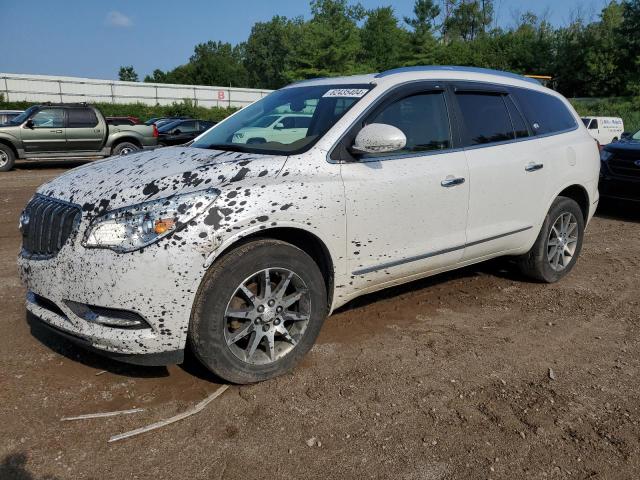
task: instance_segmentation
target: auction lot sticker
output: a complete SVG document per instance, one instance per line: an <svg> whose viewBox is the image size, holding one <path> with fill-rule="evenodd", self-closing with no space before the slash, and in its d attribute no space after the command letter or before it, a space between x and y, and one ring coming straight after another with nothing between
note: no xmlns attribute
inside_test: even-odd
<svg viewBox="0 0 640 480"><path fill-rule="evenodd" d="M322 97L330 97L351 98L361 98L370 90L366 89L329 89Z"/></svg>

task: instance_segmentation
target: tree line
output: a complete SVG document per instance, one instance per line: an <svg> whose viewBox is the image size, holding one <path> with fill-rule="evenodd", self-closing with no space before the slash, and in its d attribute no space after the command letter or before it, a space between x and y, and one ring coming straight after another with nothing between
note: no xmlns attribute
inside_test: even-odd
<svg viewBox="0 0 640 480"><path fill-rule="evenodd" d="M365 73L412 65L464 65L498 69L520 73L553 76L553 86L568 97L640 96L640 0L611 0L592 22L577 14L566 25L554 27L543 14L529 11L519 14L510 28L496 25L493 0L415 0L412 16L399 18L391 5L368 10L347 0L312 0L310 19L275 16L269 21L255 23L247 40L237 45L214 40L196 45L188 62L169 71L155 70L143 80L147 82L246 87L276 89L294 81L309 78ZM120 79L137 81L138 77L132 65L120 68Z"/></svg>

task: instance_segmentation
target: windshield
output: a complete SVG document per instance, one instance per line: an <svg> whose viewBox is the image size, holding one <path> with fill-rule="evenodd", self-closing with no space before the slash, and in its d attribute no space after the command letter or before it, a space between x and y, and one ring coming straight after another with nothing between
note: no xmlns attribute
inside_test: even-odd
<svg viewBox="0 0 640 480"><path fill-rule="evenodd" d="M257 118L255 121L251 122L246 127L264 128L269 126L274 122L280 117L276 115L268 115L266 116Z"/></svg>
<svg viewBox="0 0 640 480"><path fill-rule="evenodd" d="M32 106L17 116L8 121L7 123L13 125L17 125L21 124L29 118L30 116L37 108L36 106Z"/></svg>
<svg viewBox="0 0 640 480"><path fill-rule="evenodd" d="M247 107L213 128L198 139L192 146L196 148L204 148L283 155L300 153L308 149L320 138L356 103L369 92L373 85L323 85L286 88L272 93L259 101ZM278 123L270 128L266 128L279 119Z"/></svg>

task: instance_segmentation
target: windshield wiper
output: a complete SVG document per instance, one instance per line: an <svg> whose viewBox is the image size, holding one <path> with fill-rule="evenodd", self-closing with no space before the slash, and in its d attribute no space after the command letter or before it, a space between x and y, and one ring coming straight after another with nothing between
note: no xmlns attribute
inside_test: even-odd
<svg viewBox="0 0 640 480"><path fill-rule="evenodd" d="M207 149L223 150L228 151L243 152L247 153L248 152L253 152L254 150L241 144L214 144L207 145Z"/></svg>

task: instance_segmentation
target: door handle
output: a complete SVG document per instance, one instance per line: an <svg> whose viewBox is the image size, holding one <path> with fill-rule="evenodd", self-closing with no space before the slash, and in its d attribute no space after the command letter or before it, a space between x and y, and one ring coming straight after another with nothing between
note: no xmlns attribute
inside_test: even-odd
<svg viewBox="0 0 640 480"><path fill-rule="evenodd" d="M465 178L460 177L456 178L452 177L447 177L447 178L441 181L441 186L446 188L455 186L463 184L465 182Z"/></svg>
<svg viewBox="0 0 640 480"><path fill-rule="evenodd" d="M61 130L50 130L50 133L63 133L63 131Z"/></svg>
<svg viewBox="0 0 640 480"><path fill-rule="evenodd" d="M525 171L527 172L531 172L535 171L540 170L544 167L544 165L540 163L537 164L532 162L525 167Z"/></svg>

